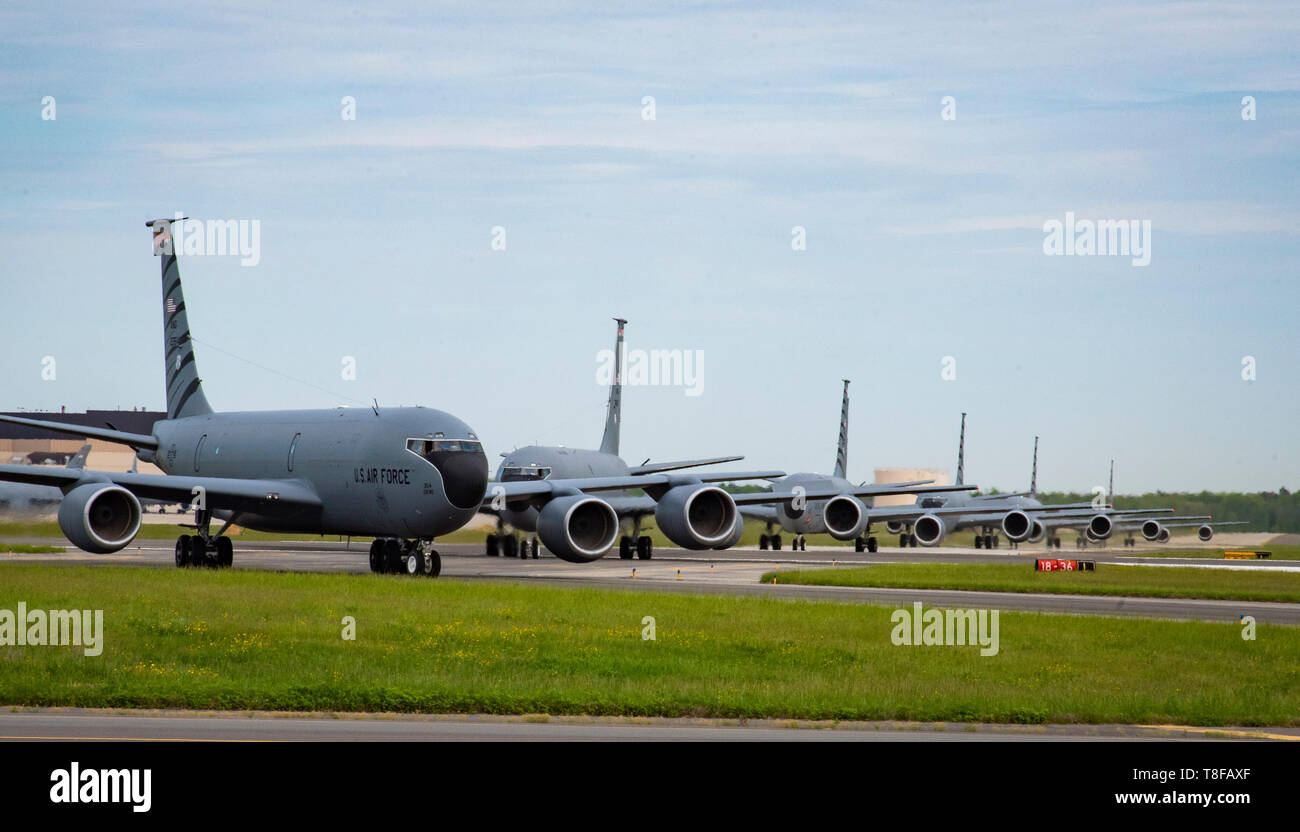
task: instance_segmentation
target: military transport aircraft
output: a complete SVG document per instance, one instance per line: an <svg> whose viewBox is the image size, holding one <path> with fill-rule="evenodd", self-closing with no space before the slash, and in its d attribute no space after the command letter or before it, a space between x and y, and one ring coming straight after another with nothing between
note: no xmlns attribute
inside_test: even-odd
<svg viewBox="0 0 1300 832"><path fill-rule="evenodd" d="M1014 543L1042 539L1046 532L1045 520L1060 520L1073 525L1085 524L1097 538L1110 537L1116 517L1124 515L1167 513L1173 509L1146 509L1116 510L1107 501L1095 501L1044 505L1036 496L1037 437L1035 437L1033 470L1029 492L972 496L960 493L944 497L918 497L917 509L926 512L913 520L911 537L922 546L939 546L948 532L965 528L977 528L976 548L995 548L998 542L998 530ZM959 485L964 480L964 438L966 413L962 412L956 481ZM891 533L907 536L905 521L894 521L885 524ZM940 510L951 513L946 517Z"/></svg>
<svg viewBox="0 0 1300 832"><path fill-rule="evenodd" d="M1125 534L1123 545L1135 546L1134 532L1140 532L1147 541L1166 543L1170 538L1169 528L1197 526L1199 539L1206 542L1212 540L1215 525L1239 525L1248 523L1241 521L1212 524L1210 515L1174 517L1173 521L1138 517L1131 515L1171 513L1173 509L1136 509L1118 510L1112 509L1109 515L1130 515L1125 517L1111 516L1109 522L1093 517L1089 518L1045 516L1035 522L1035 527L1027 541L1035 543L1045 538L1048 548L1061 546L1059 531L1068 529L1076 532L1076 548L1085 548L1091 543L1100 543L1108 539L1117 531ZM1113 500L1114 460L1111 460L1107 499Z"/></svg>
<svg viewBox="0 0 1300 832"><path fill-rule="evenodd" d="M738 543L743 530L743 516L762 503L800 503L809 499L820 518L824 501L835 518L852 509L858 495L927 492L916 483L855 487L845 481L828 485L808 480L799 494L779 490L733 495L712 483L784 477L782 471L670 473L684 469L742 459L738 456L628 466L618 455L621 420L622 370L625 319L614 318L618 324L615 359L604 432L599 451L547 446L530 446L507 453L484 500L484 511L498 515L500 533L488 537L486 548L488 555L516 553L515 537L503 527L535 532L537 537L521 551L538 557L537 538L554 554L566 560L583 561L599 559L618 539L620 559L649 559L654 555L650 536L640 534L643 519L653 515L659 529L676 544L687 549L726 549ZM606 476L627 481L623 491L602 499L590 498L580 503L588 513L591 532L581 547L567 534L556 499L580 477ZM941 485L932 490L949 491L953 488ZM632 494L630 489L642 489L643 495Z"/></svg>
<svg viewBox="0 0 1300 832"><path fill-rule="evenodd" d="M964 500L977 486L958 483L954 485L925 485L926 481L856 486L846 479L850 380L843 380L842 407L835 465L831 476L812 473L791 474L773 483L772 494L736 495L746 515L764 521L768 529L760 538L760 548L779 550L783 541L776 527L793 534L792 547L806 550L806 535L824 533L842 541L853 540L857 551L877 552L878 540L869 534L871 523L902 524L911 523L922 517L938 517L959 512L974 514L1006 514L1009 509L996 505L967 507ZM881 495L918 493L918 506L930 500L963 499L962 508L919 508L915 506L868 507L862 499ZM766 506L759 503L772 502L771 496L781 496L778 506Z"/></svg>
<svg viewBox="0 0 1300 832"><path fill-rule="evenodd" d="M442 564L437 552L423 550L436 537L460 528L476 514L488 482L488 466L480 441L466 423L446 412L420 407L240 412L214 412L207 401L197 369L170 226L181 218L148 221L161 264L167 417L156 422L150 435L4 415L5 421L117 442L133 447L144 461L158 464L164 476L0 464L0 480L54 486L64 493L57 520L68 539L86 551L105 554L122 549L137 535L141 522L141 497L194 504L196 535L180 535L175 546L176 565L231 566L234 546L224 532L234 523L258 530L376 537L369 552L372 571L438 575ZM566 499L553 502L561 511L545 516L587 542L592 509L583 489L630 488L637 483L607 478L573 480L565 484ZM683 503L693 519L707 501ZM226 522L214 535L209 529L213 517Z"/></svg>

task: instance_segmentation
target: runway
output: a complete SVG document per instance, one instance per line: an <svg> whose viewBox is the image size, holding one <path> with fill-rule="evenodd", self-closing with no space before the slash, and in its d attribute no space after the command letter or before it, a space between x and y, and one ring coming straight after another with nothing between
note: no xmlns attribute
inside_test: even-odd
<svg viewBox="0 0 1300 832"><path fill-rule="evenodd" d="M901 549L883 548L873 555L835 547L811 547L806 551L763 551L753 548L700 552L662 547L649 562L606 557L589 564L572 564L544 554L537 560L485 556L480 544L442 544L437 547L443 559L443 577L649 591L713 594L897 606L917 601L936 606L979 607L1051 613L1128 616L1184 620L1238 621L1247 614L1261 623L1300 626L1300 604L1094 595L1071 595L955 590L829 587L758 583L763 574L789 567L812 568L879 563L1023 563L1028 570L1033 557L1047 554L1047 550ZM368 574L368 543L236 541L235 568ZM53 539L40 542L67 547L63 553L32 554L0 552L0 561L89 565L121 565L174 568L173 547L168 541L140 541L113 555L92 555ZM1209 561L1205 559L1152 557L1096 550L1085 556L1100 563L1296 571L1300 566L1296 561ZM404 576L389 576L389 580L415 580Z"/></svg>
<svg viewBox="0 0 1300 832"><path fill-rule="evenodd" d="M162 711L127 712L69 709L37 709L0 714L0 741L270 742L299 741L352 742L395 742L572 741L882 742L1059 741L1096 742L1121 741L1300 740L1300 730L1285 728L1238 728L1114 725L1049 725L1033 726L965 723L817 722L783 720L729 720L592 717L445 715L235 713Z"/></svg>

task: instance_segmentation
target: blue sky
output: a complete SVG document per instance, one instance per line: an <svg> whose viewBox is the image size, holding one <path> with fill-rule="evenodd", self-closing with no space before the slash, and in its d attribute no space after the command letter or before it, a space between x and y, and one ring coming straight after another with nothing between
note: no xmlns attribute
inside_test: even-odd
<svg viewBox="0 0 1300 832"><path fill-rule="evenodd" d="M625 391L624 456L635 461L743 452L747 466L824 471L833 464L840 378L853 378L850 477L870 480L874 466L953 467L958 413L969 410L968 469L973 480L1007 489L1026 485L1032 436L1041 435L1040 483L1049 488L1090 489L1115 457L1119 491L1300 488L1300 273L1300 60L1300 13L1289 3L1111 3L643 4L594 11L579 4L340 4L192 3L160 9L98 3L0 6L0 281L4 311L0 409L163 406L158 281L143 220L162 214L261 222L260 265L212 255L181 260L207 397L220 410L420 403L454 412L476 428L492 454L535 441L592 447L599 441L606 392L596 384L597 352L612 346L612 315L629 318L629 348L704 351L703 395L665 386ZM1151 220L1152 263L1136 269L1127 258L1045 256L1042 224L1072 211L1081 218ZM791 250L791 227L807 229L807 251ZM1257 119L1242 121L1242 96L1256 97ZM341 379L342 357L356 357L357 380ZM1241 380L1243 356L1256 358L1257 380ZM956 358L957 380L940 378L943 356ZM43 96L56 98L57 119L41 120ZM506 228L506 250L490 248L493 226ZM341 119L342 97L356 98L356 120ZM956 98L956 120L941 119L942 97ZM43 357L56 357L57 379L41 379ZM655 120L641 118L643 96L655 97Z"/></svg>

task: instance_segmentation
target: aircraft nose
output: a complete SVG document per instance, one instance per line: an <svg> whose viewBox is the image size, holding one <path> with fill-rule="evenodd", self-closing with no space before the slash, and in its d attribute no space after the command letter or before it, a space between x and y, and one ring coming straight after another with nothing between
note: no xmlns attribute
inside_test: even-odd
<svg viewBox="0 0 1300 832"><path fill-rule="evenodd" d="M429 460L439 471L443 480L444 491L452 505L464 509L474 508L478 507L485 493L488 480L488 462L484 452L480 451L457 451L435 452L428 455Z"/></svg>

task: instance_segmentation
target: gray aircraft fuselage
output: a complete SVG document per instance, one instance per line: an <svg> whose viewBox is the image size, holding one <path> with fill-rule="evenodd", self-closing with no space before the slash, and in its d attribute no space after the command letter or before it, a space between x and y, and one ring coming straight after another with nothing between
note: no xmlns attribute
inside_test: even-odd
<svg viewBox="0 0 1300 832"><path fill-rule="evenodd" d="M487 461L474 434L464 422L443 411L418 407L406 408L352 409L211 413L155 422L154 433L160 444L155 454L141 458L155 463L167 474L223 478L296 479L308 483L321 498L321 507L271 515L239 513L236 523L261 531L432 538L460 528L471 519L480 505L487 483ZM469 439L476 450L421 453L407 449L408 440L454 442ZM214 512L228 520L230 511Z"/></svg>
<svg viewBox="0 0 1300 832"><path fill-rule="evenodd" d="M917 498L916 503L917 508L957 508L961 507L984 508L1001 508L1009 512L1015 509L1038 508L1044 505L1035 498L1018 495L1003 497L976 497L967 492L956 492L951 494L922 496ZM983 514L957 515L944 516L944 525L948 531L977 527L994 527L999 525L995 515Z"/></svg>
<svg viewBox="0 0 1300 832"><path fill-rule="evenodd" d="M495 482L526 481L541 479L559 480L563 479L610 476L623 477L630 475L629 465L618 455L596 450L569 448L553 446L528 446L511 451L503 460L496 473ZM502 521L518 530L531 533L535 532L539 511L531 506L524 508L512 508L508 505L501 513ZM629 492L610 492L607 496L612 497ZM486 494L492 494L490 485Z"/></svg>
<svg viewBox="0 0 1300 832"><path fill-rule="evenodd" d="M777 504L776 513L782 530L793 534L806 535L828 533L824 520L824 511L827 500L807 500L802 511L796 511L790 503ZM851 491L855 486L845 478L811 473L794 473L773 481L771 490L775 493L791 492L800 485L807 491L823 491L833 489L845 492ZM869 507L870 501L862 500Z"/></svg>

